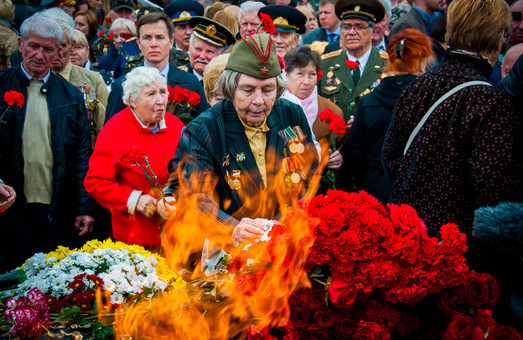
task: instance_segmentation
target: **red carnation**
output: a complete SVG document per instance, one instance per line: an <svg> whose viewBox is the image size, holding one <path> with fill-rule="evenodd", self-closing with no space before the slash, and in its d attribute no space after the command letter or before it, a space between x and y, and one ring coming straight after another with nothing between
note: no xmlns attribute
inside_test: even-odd
<svg viewBox="0 0 523 340"><path fill-rule="evenodd" d="M343 134L346 132L347 126L347 125L339 116L335 115L336 119L331 120L331 121L328 127L330 131L331 131L335 134Z"/></svg>
<svg viewBox="0 0 523 340"><path fill-rule="evenodd" d="M332 119L332 117L334 114L332 110L333 109L326 109L322 111L319 114L320 121L327 121Z"/></svg>
<svg viewBox="0 0 523 340"><path fill-rule="evenodd" d="M492 325L495 324L495 320L493 319L492 312L488 310L479 309L474 312L473 319L474 325L480 327L485 333L488 332Z"/></svg>
<svg viewBox="0 0 523 340"><path fill-rule="evenodd" d="M4 99L8 106L12 106L16 104L17 106L22 107L25 102L25 99L23 95L19 92L12 90L13 91L9 91L4 94Z"/></svg>
<svg viewBox="0 0 523 340"><path fill-rule="evenodd" d="M357 289L354 285L350 285L343 281L339 280L334 280L328 285L329 298L337 307L342 308L350 308L354 303L356 299L357 295Z"/></svg>
<svg viewBox="0 0 523 340"><path fill-rule="evenodd" d="M124 40L128 40L132 38L133 36L131 33L127 32L128 33L124 33L122 36Z"/></svg>
<svg viewBox="0 0 523 340"><path fill-rule="evenodd" d="M110 24L111 22L112 24L112 18L109 16L107 16L105 20L106 20L106 22Z"/></svg>
<svg viewBox="0 0 523 340"><path fill-rule="evenodd" d="M187 100L188 100L189 105L194 106L198 105L199 104L201 99L199 94L195 92L191 92L190 95Z"/></svg>
<svg viewBox="0 0 523 340"><path fill-rule="evenodd" d="M318 70L317 75L317 81L320 81L323 75L323 72L320 70Z"/></svg>
<svg viewBox="0 0 523 340"><path fill-rule="evenodd" d="M352 69L350 70L354 70L361 65L357 62L354 62L350 60L346 60L345 62L348 67Z"/></svg>
<svg viewBox="0 0 523 340"><path fill-rule="evenodd" d="M277 31L275 26L274 25L273 21L270 16L264 13L260 13L261 21L260 25L261 25L264 31L268 33L276 33Z"/></svg>
<svg viewBox="0 0 523 340"><path fill-rule="evenodd" d="M113 32L112 34L111 32L107 37L108 40L113 40L114 36Z"/></svg>
<svg viewBox="0 0 523 340"><path fill-rule="evenodd" d="M105 32L106 31L102 30L98 33L97 37L98 35L98 38L100 38L105 35Z"/></svg>

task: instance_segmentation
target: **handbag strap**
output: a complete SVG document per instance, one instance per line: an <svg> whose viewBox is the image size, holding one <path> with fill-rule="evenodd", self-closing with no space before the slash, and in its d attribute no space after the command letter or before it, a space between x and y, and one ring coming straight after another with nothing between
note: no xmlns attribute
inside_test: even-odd
<svg viewBox="0 0 523 340"><path fill-rule="evenodd" d="M446 93L433 104L430 108L425 114L420 121L416 126L409 137L409 138L405 147L403 155L405 155L414 139L417 135L429 117L436 108L438 106L444 101L451 96L457 92L469 86L478 85L483 85L492 86L491 84L485 81L471 81L464 83L455 87Z"/></svg>

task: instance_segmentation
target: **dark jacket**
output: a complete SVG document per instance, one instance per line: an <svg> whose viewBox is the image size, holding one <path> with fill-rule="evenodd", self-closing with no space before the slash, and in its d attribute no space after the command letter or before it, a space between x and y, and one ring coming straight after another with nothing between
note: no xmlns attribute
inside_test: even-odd
<svg viewBox="0 0 523 340"><path fill-rule="evenodd" d="M430 36L430 32L428 32L427 27L420 12L412 7L408 12L399 19L392 27L389 36L391 38L396 34L407 28L412 28L416 29L429 36Z"/></svg>
<svg viewBox="0 0 523 340"><path fill-rule="evenodd" d="M112 42L109 46L109 50L106 54L101 56L98 60L97 65L98 68L103 69L107 71L114 71L114 70L116 66L116 61L118 57L118 51Z"/></svg>
<svg viewBox="0 0 523 340"><path fill-rule="evenodd" d="M167 80L167 84L173 87L178 86L200 94L201 99L200 103L196 106L197 110L192 114L195 116L209 108L202 85L194 75L183 71L171 63L170 62ZM122 100L123 92L122 84L125 80L125 74L112 82L106 113L106 122L117 113L121 111L126 107Z"/></svg>
<svg viewBox="0 0 523 340"><path fill-rule="evenodd" d="M301 44L305 45L310 44L311 44L316 41L328 41L326 33L324 28L320 27L319 27L315 29L314 30L307 33L303 36Z"/></svg>
<svg viewBox="0 0 523 340"><path fill-rule="evenodd" d="M521 114L523 111L523 55L521 55L516 61L508 75L499 82L497 86L510 97L514 104Z"/></svg>
<svg viewBox="0 0 523 340"><path fill-rule="evenodd" d="M220 207L218 219L228 221L229 225L237 223L243 217L272 219L278 208L278 202L274 195L264 197L264 202L255 199L265 188L261 175L258 169L242 124L231 102L227 100L223 100L190 122L183 132L174 158L170 163L168 170L182 172L184 184L190 183L190 188L182 188L178 199L197 193L203 194ZM303 155L307 166L314 171L317 167L317 153L311 138L312 133L305 115L300 107L285 100L277 99L267 119L269 130L266 135L266 155L267 187L269 191L277 189L276 177L281 171L285 142L278 132L288 127L301 126L306 138L304 142L306 149ZM227 172L231 175L234 170L240 170L241 189L233 190L228 184ZM166 194L173 194L178 188L178 176L170 176L175 179L167 187ZM209 184L204 185L206 175L210 175L212 181L217 181L216 188L212 189ZM243 153L246 159L240 162L235 158ZM250 199L250 206L244 206L246 196ZM219 202L214 201L214 197L218 197ZM278 186L286 186L280 182ZM224 161L229 158L229 164ZM259 210L265 211L263 215ZM273 149L275 154L270 153Z"/></svg>
<svg viewBox="0 0 523 340"><path fill-rule="evenodd" d="M493 206L502 201L523 202L523 136L518 116L512 109L506 96L493 86L477 85L465 88L453 95L438 106L421 129L404 156L404 148L412 131L433 103L456 86L468 81L477 80L487 81L492 68L485 60L447 51L443 63L417 79L405 90L397 103L382 155L387 173L393 181L391 202L396 204L403 203L412 205L426 224L429 236L438 236L440 227L449 222L456 223L467 236L467 243L472 239L472 225L475 209L484 206ZM477 255L477 248L470 247L468 254L469 258Z"/></svg>
<svg viewBox="0 0 523 340"><path fill-rule="evenodd" d="M50 207L50 217L55 218L94 214L94 201L87 193L82 182L88 169L88 163L91 152L91 142L88 118L82 93L77 88L66 81L61 77L51 72L49 79L42 87L42 93L47 94L47 101L50 119L50 126L52 142L53 167L52 172L53 180L52 195ZM21 109L15 106L2 119L6 122L0 126L0 178L14 188L17 194L15 205L10 210L26 204L24 193L24 161L22 151L22 134L26 112L27 101ZM11 68L0 72L0 94L13 90L20 92L27 98L27 89L29 82L20 65L15 68ZM0 112L4 112L7 104L3 100L0 104Z"/></svg>
<svg viewBox="0 0 523 340"><path fill-rule="evenodd" d="M392 188L392 184L386 175L382 165L381 152L386 133L389 126L393 110L402 92L417 76L407 74L384 78L374 91L362 97L355 115L354 122L345 139L341 151L344 163L354 177L356 190L364 190L378 199L382 202L386 202Z"/></svg>

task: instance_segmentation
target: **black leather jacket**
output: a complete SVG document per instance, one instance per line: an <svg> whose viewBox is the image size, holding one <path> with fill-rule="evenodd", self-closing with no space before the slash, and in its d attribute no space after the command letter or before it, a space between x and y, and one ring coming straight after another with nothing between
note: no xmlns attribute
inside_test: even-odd
<svg viewBox="0 0 523 340"><path fill-rule="evenodd" d="M88 167L89 158L92 152L88 119L83 97L80 91L61 77L51 72L49 79L41 88L41 92L47 95L47 102L50 119L51 145L53 158L52 179L52 194L49 219L82 215L94 215L94 201L85 190L83 183ZM22 148L22 134L26 112L26 101L21 109L14 105L3 118L4 123L0 123L0 178L15 189L17 196L15 204L11 209L15 209L26 204L24 193L24 164ZM7 105L3 98L5 92L12 90L20 92L27 99L27 89L29 81L23 72L20 64L16 67L0 71L0 113L6 111Z"/></svg>

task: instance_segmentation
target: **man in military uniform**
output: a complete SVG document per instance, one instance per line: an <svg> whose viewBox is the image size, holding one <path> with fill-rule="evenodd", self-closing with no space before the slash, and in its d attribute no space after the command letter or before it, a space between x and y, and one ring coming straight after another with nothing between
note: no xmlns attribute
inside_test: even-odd
<svg viewBox="0 0 523 340"><path fill-rule="evenodd" d="M278 54L282 57L291 50L296 48L300 38L300 34L304 33L306 29L305 26L307 19L300 11L293 7L282 5L272 5L263 7L259 10L258 15L261 19L261 14L267 14L272 20L277 32L272 34Z"/></svg>
<svg viewBox="0 0 523 340"><path fill-rule="evenodd" d="M170 18L164 13L151 13L142 15L137 23L137 43L144 58L144 62L141 66L157 68L167 79L167 84L173 87L178 86L200 94L201 100L193 114L194 117L209 107L204 94L203 88L194 75L179 70L176 66L169 62L170 51L174 42L173 33L174 29ZM122 98L123 92L122 86L125 76L122 76L113 82L106 113L106 121L125 108Z"/></svg>
<svg viewBox="0 0 523 340"><path fill-rule="evenodd" d="M174 0L165 7L165 13L170 17L174 27L174 33L175 47L187 53L189 51L190 39L193 29L188 22L192 17L199 16L203 16L204 12L203 6L198 2L194 0Z"/></svg>
<svg viewBox="0 0 523 340"><path fill-rule="evenodd" d="M58 22L63 32L63 37L61 46L56 57L51 63L51 68L53 72L58 74L75 86L82 92L89 117L89 121L91 130L91 136L93 147L97 136L104 124L105 120L105 113L109 94L102 76L98 73L72 64L70 60L71 51L74 47L75 43L73 34L73 30L69 25L59 19Z"/></svg>
<svg viewBox="0 0 523 340"><path fill-rule="evenodd" d="M383 19L385 10L382 4L377 0L340 0L336 5L336 14L342 21L340 42L342 49L322 55L322 68L323 76L319 83L319 94L335 103L344 111L346 118L353 114L360 97L369 92L379 84L386 62L387 54L379 51L372 44L372 34L374 25Z"/></svg>
<svg viewBox="0 0 523 340"><path fill-rule="evenodd" d="M209 220L215 221L213 230L203 235L202 240L206 237L221 245L232 242L236 247L244 241L259 238L267 226L253 219L258 218L274 219L278 211L277 193L281 193L280 197L287 197L288 191L295 190L296 196L305 188L311 172L315 171L318 163L316 150L311 139L312 133L303 111L297 106L285 100L278 99L285 88L275 46L268 34L253 34L236 43L218 85L225 98L191 122L183 132L174 157L170 164L170 170L182 174L181 183L176 175L171 174L172 181L166 190L166 195L171 196L176 193L181 201L193 196L197 201L196 208ZM173 207L162 203L158 203L158 212L166 219L172 216ZM220 248L209 250L208 258L220 253ZM300 159L289 168L284 166L291 159ZM166 197L167 202L175 201L173 197ZM283 180L287 185L277 185Z"/></svg>
<svg viewBox="0 0 523 340"><path fill-rule="evenodd" d="M223 53L228 46L234 44L236 40L233 34L224 26L212 20L205 17L195 17L190 19L189 23L193 28L193 32L190 41L189 58L190 62L185 66L179 68L185 71L195 75L201 83L203 77L203 73L208 63L215 57Z"/></svg>

